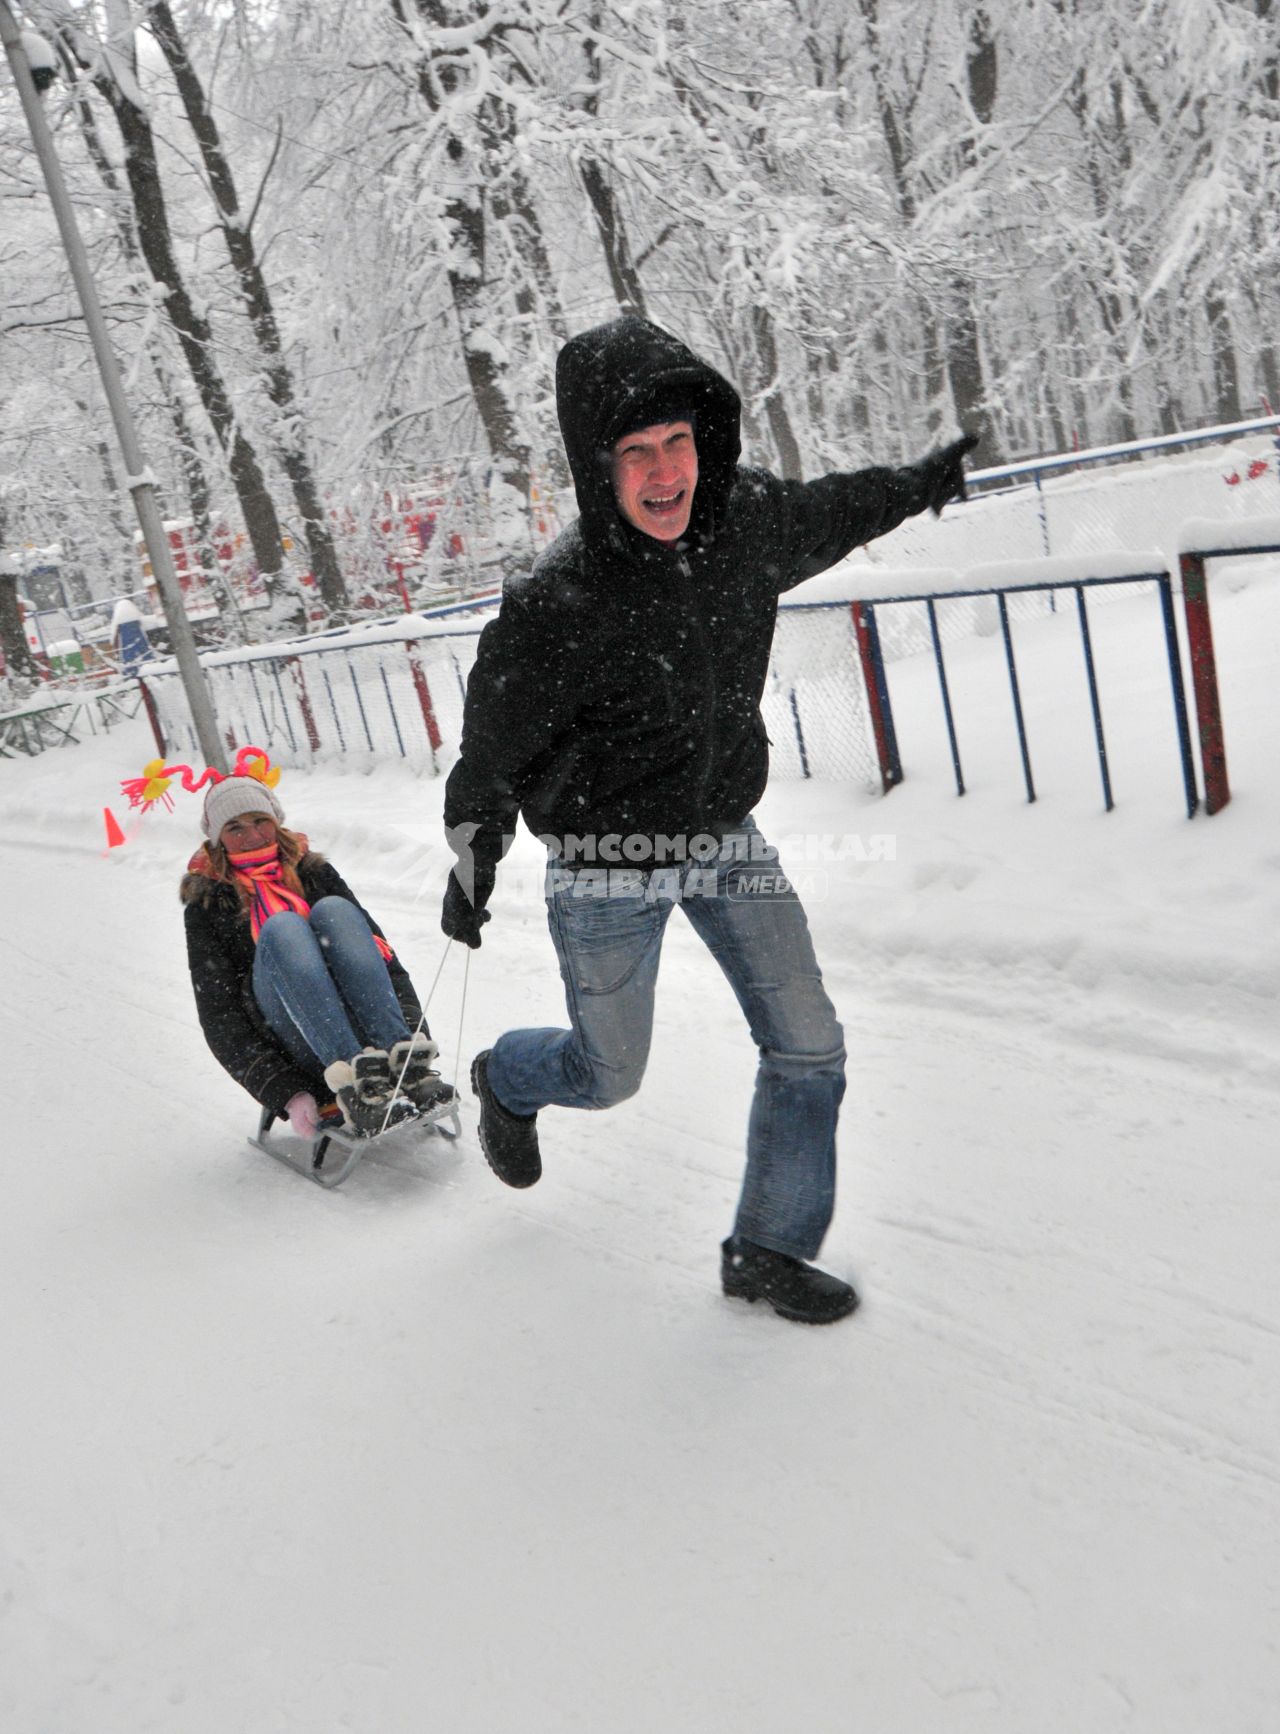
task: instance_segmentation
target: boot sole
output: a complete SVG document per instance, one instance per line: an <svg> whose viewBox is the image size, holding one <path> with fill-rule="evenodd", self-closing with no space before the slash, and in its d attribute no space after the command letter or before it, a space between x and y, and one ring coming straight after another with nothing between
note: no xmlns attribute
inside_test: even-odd
<svg viewBox="0 0 1280 1734"><path fill-rule="evenodd" d="M860 1304L860 1297L855 1293L835 1311L829 1311L818 1314L801 1311L771 1297L768 1293L749 1284L736 1283L727 1278L722 1280L722 1288L726 1298L741 1299L752 1305L761 1300L779 1316L789 1321L812 1325L824 1325L840 1321L855 1312Z"/></svg>
<svg viewBox="0 0 1280 1734"><path fill-rule="evenodd" d="M348 1119L344 1113L341 1129L347 1136L364 1141L370 1141L409 1123L417 1118L418 1112L405 1098L401 1098L402 1107L397 1103L397 1110L387 1117L385 1104L374 1105L374 1116L377 1122L363 1129Z"/></svg>

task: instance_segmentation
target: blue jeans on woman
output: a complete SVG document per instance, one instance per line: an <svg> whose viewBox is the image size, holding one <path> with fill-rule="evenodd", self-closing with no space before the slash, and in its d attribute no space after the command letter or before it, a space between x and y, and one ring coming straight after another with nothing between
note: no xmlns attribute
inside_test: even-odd
<svg viewBox="0 0 1280 1734"><path fill-rule="evenodd" d="M343 896L327 896L312 906L308 918L293 912L278 912L262 925L256 949L252 980L255 999L269 1027L294 1059L308 1068L350 1059L366 1045L387 1049L410 1033L384 961L362 912Z"/></svg>
<svg viewBox="0 0 1280 1734"><path fill-rule="evenodd" d="M732 985L760 1054L748 1131L747 1166L733 1232L761 1246L807 1260L817 1253L835 1207L835 1126L845 1087L843 1032L822 983L804 911L774 852L749 816L709 862L655 870L572 868L553 862L548 871L548 920L565 987L571 1029L538 1028L509 1031L494 1044L487 1065L487 1080L503 1107L525 1116L551 1105L600 1110L636 1093L648 1060L660 950L667 922L677 901Z"/></svg>

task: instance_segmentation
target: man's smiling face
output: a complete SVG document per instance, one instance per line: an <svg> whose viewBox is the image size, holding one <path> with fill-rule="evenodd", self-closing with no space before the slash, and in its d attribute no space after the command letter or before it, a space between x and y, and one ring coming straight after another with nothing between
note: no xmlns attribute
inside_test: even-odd
<svg viewBox="0 0 1280 1734"><path fill-rule="evenodd" d="M698 462L692 424L686 420L657 424L631 432L616 442L612 452L612 478L618 509L629 523L660 542L675 542L687 531L698 474Z"/></svg>

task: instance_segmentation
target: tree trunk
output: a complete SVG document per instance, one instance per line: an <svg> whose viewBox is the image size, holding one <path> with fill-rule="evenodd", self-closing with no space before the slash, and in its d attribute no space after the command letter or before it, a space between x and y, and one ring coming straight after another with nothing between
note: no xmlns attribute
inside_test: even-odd
<svg viewBox="0 0 1280 1734"><path fill-rule="evenodd" d="M797 480L803 479L803 467L800 450L791 423L778 374L777 348L771 315L763 302L757 302L751 311L750 324L763 385L756 399L763 407L783 478Z"/></svg>
<svg viewBox="0 0 1280 1734"><path fill-rule="evenodd" d="M1123 442L1137 439L1137 425L1133 408L1132 385L1124 340L1125 306L1119 294L1096 279L1091 279L1091 286L1115 364L1115 385L1118 421L1117 436ZM1077 69L1066 101L1080 129L1086 174L1089 184L1093 209L1100 234L1106 231L1112 214L1109 199L1109 179L1099 159L1091 133L1087 86L1083 69Z"/></svg>
<svg viewBox="0 0 1280 1734"><path fill-rule="evenodd" d="M513 288L514 306L531 331L540 317L559 346L568 340L568 326L531 188L524 172L515 166L516 120L510 105L491 97L485 100L478 115L484 154L491 163L504 165L489 190L489 213L497 230L507 233L520 269ZM554 418L554 384L551 368L539 366L545 385L540 395L547 407L542 413L535 436L546 453L547 474L556 490L569 486L570 476Z"/></svg>
<svg viewBox="0 0 1280 1734"><path fill-rule="evenodd" d="M613 292L621 313L647 317L646 303L638 272L633 259L623 216L604 168L594 155L587 155L579 163L579 173L591 207L603 249ZM601 71L598 37L600 25L599 5L592 7L587 22L590 33L583 40L583 50L587 65L587 90L583 102L583 110L594 119L598 113Z"/></svg>
<svg viewBox="0 0 1280 1734"><path fill-rule="evenodd" d="M314 477L301 427L301 417L272 302L249 226L241 215L236 187L204 89L186 51L167 0L149 0L148 13L153 33L171 70L205 166L238 285L263 361L262 371L267 393L279 416L276 444L305 531L312 572L324 603L332 614L345 616L349 600L325 510Z"/></svg>
<svg viewBox="0 0 1280 1734"><path fill-rule="evenodd" d="M612 290L621 314L647 318L647 307L640 279L631 257L629 242L622 213L602 167L596 157L585 157L580 164L580 177L592 211L604 253Z"/></svg>
<svg viewBox="0 0 1280 1734"><path fill-rule="evenodd" d="M459 193L445 207L459 253L466 263L466 269L448 268L447 278L458 324L465 370L489 448L503 480L527 498L529 489L529 452L519 437L509 392L506 366L494 354L487 337L485 220L483 188L476 186L468 197ZM462 178L465 151L459 140L450 140L449 154Z"/></svg>
<svg viewBox="0 0 1280 1734"><path fill-rule="evenodd" d="M490 328L491 287L486 278L486 205L489 181L496 177L497 165L471 162L463 137L451 126L444 110L450 96L462 90L466 74L458 60L442 56L437 65L429 53L418 49L417 84L424 103L445 130L445 152L453 194L445 203L445 217L454 238L452 251L458 262L446 266L446 277L457 320L465 370L487 444L502 479L528 502L530 485L530 454L518 431L506 361L494 354ZM420 19L439 32L457 23L443 0L411 0ZM410 0L390 0L394 15L411 40L416 40L405 9Z"/></svg>
<svg viewBox="0 0 1280 1734"><path fill-rule="evenodd" d="M0 570L0 642L3 646L7 678L16 683L36 682L39 678L39 669L29 649L22 624L17 595L18 574Z"/></svg>
<svg viewBox="0 0 1280 1734"><path fill-rule="evenodd" d="M989 406L972 283L957 275L951 285L951 310L947 331L946 364L955 413L961 427L982 437L982 462L990 464L998 460L999 450ZM988 12L980 5L971 19L966 71L969 100L977 121L985 128L993 119L998 90L999 53ZM977 139L971 134L962 140L960 156L965 169L975 168L979 160Z"/></svg>
<svg viewBox="0 0 1280 1734"><path fill-rule="evenodd" d="M911 177L912 143L908 115L898 116L889 92L880 41L879 0L857 0L863 21L873 91L888 158L895 204L904 230L910 231L917 219L918 208ZM943 403L949 387L944 339L927 294L920 297L918 304L918 328L926 396L925 413L926 435L932 439L941 431L944 422Z"/></svg>
<svg viewBox="0 0 1280 1734"><path fill-rule="evenodd" d="M1240 394L1239 372L1228 307L1220 291L1215 288L1206 295L1205 312L1210 331L1214 404L1214 413L1223 423L1244 420Z"/></svg>
<svg viewBox="0 0 1280 1734"><path fill-rule="evenodd" d="M197 311L177 265L152 131L148 118L99 61L90 76L115 116L124 145L126 173L134 208L138 241L152 277L162 290L163 300L203 406L226 458L258 567L266 582L275 620L291 629L305 624L305 610L299 588L281 579L283 556L278 519L253 448L239 426L227 390L213 358L211 327ZM73 33L62 41L65 54L80 65Z"/></svg>
<svg viewBox="0 0 1280 1734"><path fill-rule="evenodd" d="M3 553L7 532L7 518L4 508L0 504L0 644L4 652L7 679L16 690L31 686L39 680L40 671L29 648L22 624L17 595L18 573L15 560Z"/></svg>
<svg viewBox="0 0 1280 1734"><path fill-rule="evenodd" d="M157 337L147 340L147 347L158 388L173 427L175 445L186 491L190 514L196 526L197 545L202 566L211 573L216 570L211 521L211 493L205 468L177 388L172 380ZM135 230L127 212L128 198L101 143L92 109L78 80L75 86L75 100L82 134L90 159L113 200L117 231L123 255L141 279L146 269ZM120 508L120 492L105 441L97 442L108 491L109 511L125 548L129 575L125 589L136 589L136 558L133 538L126 527ZM225 618L228 629L240 637L244 636L234 605Z"/></svg>
<svg viewBox="0 0 1280 1734"><path fill-rule="evenodd" d="M946 367L957 420L966 431L979 434L982 440L982 462L989 465L998 461L998 445L992 420L987 407L987 393L970 286L958 278L953 284L954 312L947 328Z"/></svg>
<svg viewBox="0 0 1280 1734"><path fill-rule="evenodd" d="M107 440L99 438L94 442L105 486L108 516L119 539L121 581L122 589L127 592L139 589L141 582L141 575L138 563L137 547L122 508L123 493L118 480ZM87 423L89 419L88 406L80 404Z"/></svg>
<svg viewBox="0 0 1280 1734"><path fill-rule="evenodd" d="M524 268L524 278L515 285L514 296L518 312L526 316L540 312L558 344L568 339L568 327L528 177L512 160L518 141L517 121L510 105L490 96L482 104L478 117L484 157L502 169L491 180L490 210L494 220L509 232L515 253Z"/></svg>
<svg viewBox="0 0 1280 1734"><path fill-rule="evenodd" d="M126 149L125 166L136 210L139 241L154 280L162 287L165 306L204 408L225 455L257 564L273 593L279 589L270 582L281 574L284 565L279 522L254 450L239 425L230 398L213 357L211 328L196 309L176 263L149 121L130 102L118 98L113 104ZM111 101L110 88L103 80L99 86ZM302 613L300 597L295 613Z"/></svg>

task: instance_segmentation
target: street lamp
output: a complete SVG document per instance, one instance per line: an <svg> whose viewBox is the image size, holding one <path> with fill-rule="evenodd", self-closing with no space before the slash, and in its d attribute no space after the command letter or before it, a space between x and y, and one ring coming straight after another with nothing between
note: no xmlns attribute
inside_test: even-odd
<svg viewBox="0 0 1280 1734"><path fill-rule="evenodd" d="M146 463L99 302L88 259L39 97L57 75L58 61L50 45L33 31L19 29L7 0L0 0L0 38L4 43L55 214L126 467L126 477L159 591L170 638L201 751L208 765L225 773L227 763L208 686L201 668L161 516L154 479Z"/></svg>

